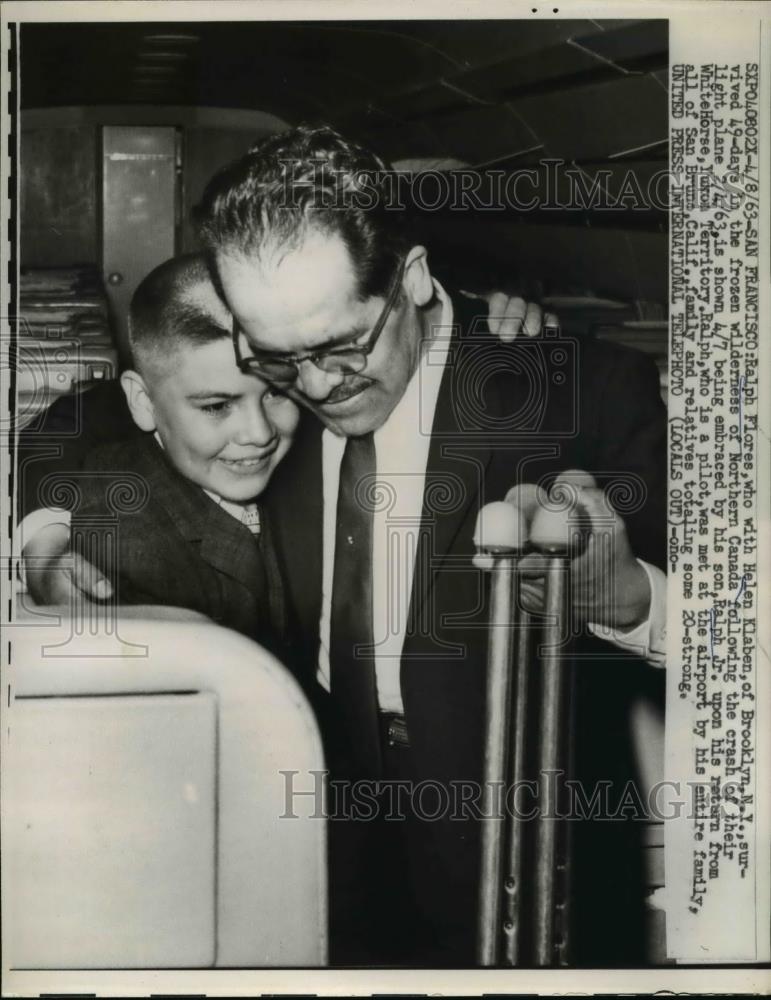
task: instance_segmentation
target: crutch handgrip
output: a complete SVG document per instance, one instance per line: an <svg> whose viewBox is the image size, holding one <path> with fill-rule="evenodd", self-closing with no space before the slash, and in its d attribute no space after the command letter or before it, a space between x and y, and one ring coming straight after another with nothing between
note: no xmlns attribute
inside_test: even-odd
<svg viewBox="0 0 771 1000"><path fill-rule="evenodd" d="M518 553L527 545L528 535L526 519L520 508L508 502L502 501L490 503L481 508L478 514L474 536L474 542L480 551L492 554Z"/></svg>
<svg viewBox="0 0 771 1000"><path fill-rule="evenodd" d="M539 508L533 518L530 533L530 542L535 549L546 554L574 557L580 554L586 547L587 538L593 528L588 514L580 503L576 503L573 507L560 509Z"/></svg>

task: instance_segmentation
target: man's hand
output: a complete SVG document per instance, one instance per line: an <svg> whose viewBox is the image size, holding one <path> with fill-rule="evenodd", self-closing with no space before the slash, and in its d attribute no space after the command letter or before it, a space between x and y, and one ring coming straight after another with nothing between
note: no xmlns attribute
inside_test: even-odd
<svg viewBox="0 0 771 1000"><path fill-rule="evenodd" d="M528 303L520 297L512 297L501 291L495 291L485 295L464 291L463 296L487 302L489 311L488 318L488 325L491 333L505 343L511 342L519 336L535 337L539 335L544 327L558 327L557 317L553 314L542 312L541 307L534 303Z"/></svg>
<svg viewBox="0 0 771 1000"><path fill-rule="evenodd" d="M628 631L640 625L649 615L651 594L647 575L632 552L623 518L609 505L602 490L595 486L578 488L578 502L589 517L592 527L586 550L572 563L572 595L574 612L580 622Z"/></svg>
<svg viewBox="0 0 771 1000"><path fill-rule="evenodd" d="M592 526L584 552L573 560L571 566L572 609L577 623L604 626L623 631L630 631L648 618L651 598L648 576L632 552L623 519L609 504L603 492L586 472L572 471L561 474L550 490L550 502L575 501L585 512ZM535 613L541 613L544 607L545 585L544 574L547 558L539 553L529 553L520 559L518 565L524 579L520 590L524 607ZM547 497L530 484L511 489L506 499L521 509L529 527L540 504L547 502ZM492 557L482 555L475 558L475 565L485 568Z"/></svg>
<svg viewBox="0 0 771 1000"><path fill-rule="evenodd" d="M102 601L112 596L112 587L103 574L80 555L70 550L70 528L64 524L52 524L43 528L32 537L23 550L22 557L29 593L38 605L71 605L88 601Z"/></svg>

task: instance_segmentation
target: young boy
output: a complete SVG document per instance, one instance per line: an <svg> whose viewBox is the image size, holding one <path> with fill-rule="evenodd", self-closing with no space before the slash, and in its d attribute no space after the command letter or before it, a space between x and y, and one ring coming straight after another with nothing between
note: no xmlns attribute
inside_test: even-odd
<svg viewBox="0 0 771 1000"><path fill-rule="evenodd" d="M133 367L119 378L133 420L139 432L119 442L91 449L77 479L80 497L71 522L73 547L101 569L112 583L117 603L161 604L192 609L275 648L286 633L281 580L269 528L256 502L290 445L300 416L294 403L255 376L242 374L236 366L231 331L232 317L216 293L202 257L191 256L167 261L143 280L132 298L129 321Z"/></svg>

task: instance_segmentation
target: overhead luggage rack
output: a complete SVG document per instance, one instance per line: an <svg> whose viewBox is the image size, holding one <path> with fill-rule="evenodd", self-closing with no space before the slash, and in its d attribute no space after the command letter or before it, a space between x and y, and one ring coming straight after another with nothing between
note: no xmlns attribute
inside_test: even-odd
<svg viewBox="0 0 771 1000"><path fill-rule="evenodd" d="M20 277L20 315L17 384L17 413L19 428L31 426L36 417L61 395L82 391L99 381L105 381L117 375L117 354L110 326L107 301L99 272L94 265L75 265L68 267L22 269Z"/></svg>

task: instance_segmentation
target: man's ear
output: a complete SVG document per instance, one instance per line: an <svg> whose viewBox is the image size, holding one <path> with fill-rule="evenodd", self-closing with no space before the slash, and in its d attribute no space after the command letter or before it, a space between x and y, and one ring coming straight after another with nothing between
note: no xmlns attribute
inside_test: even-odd
<svg viewBox="0 0 771 1000"><path fill-rule="evenodd" d="M425 247L417 245L410 250L405 259L404 284L413 302L419 307L423 307L429 304L435 296L435 291L428 264L428 253Z"/></svg>
<svg viewBox="0 0 771 1000"><path fill-rule="evenodd" d="M153 405L144 380L138 372L131 370L125 370L120 377L121 385L134 421L141 430L151 432L156 429L156 423Z"/></svg>

